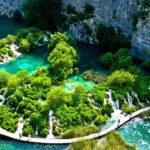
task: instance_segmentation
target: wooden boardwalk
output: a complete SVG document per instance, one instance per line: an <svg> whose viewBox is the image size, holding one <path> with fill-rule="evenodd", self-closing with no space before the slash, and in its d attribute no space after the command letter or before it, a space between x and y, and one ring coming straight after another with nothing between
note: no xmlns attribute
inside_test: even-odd
<svg viewBox="0 0 150 150"><path fill-rule="evenodd" d="M0 129L0 135L4 135L3 136L11 138L17 140L21 141L34 143L49 144L69 144L75 142L84 140L88 140L102 137L116 129L124 124L133 118L137 116L143 112L148 111L150 110L150 106L145 108L144 108L137 111L131 114L133 115L131 116L132 115L128 115L121 120L120 121L119 125L117 121L114 125L113 125L105 130L101 131L102 132L97 133L82 137L69 139L54 139L38 138L31 138L22 136L20 139L18 134L17 136L15 133L13 133L7 132L7 131L1 128Z"/></svg>

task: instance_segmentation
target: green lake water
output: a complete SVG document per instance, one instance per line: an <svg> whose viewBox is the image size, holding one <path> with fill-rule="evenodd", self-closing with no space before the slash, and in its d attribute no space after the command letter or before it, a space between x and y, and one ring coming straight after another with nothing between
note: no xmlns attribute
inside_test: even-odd
<svg viewBox="0 0 150 150"><path fill-rule="evenodd" d="M87 91L91 89L92 89L95 84L94 82L85 80L80 76L78 75L70 77L67 81L66 79L66 81L62 86L65 91L69 92L73 92L76 86L80 85L84 86Z"/></svg>
<svg viewBox="0 0 150 150"><path fill-rule="evenodd" d="M46 57L48 53L48 49L42 47L29 54L25 54L11 62L1 65L0 64L0 69L6 70L7 71L13 74L20 70L28 70L30 74L37 70L38 67L46 66L47 68L49 65L46 60ZM150 150L150 121L145 120L147 121L136 121L138 122L132 121L124 126L119 130L120 132L124 137L128 143L134 144L141 150ZM78 43L78 53L80 54L80 58L79 67L81 71L92 69L93 69L102 73L106 73L107 71L102 68L101 69L97 60L101 53L98 47L85 44L82 43ZM0 150L64 150L68 147L64 145L47 145L31 144L19 142L11 140L2 140L1 138L0 143ZM95 84L93 82L84 80L79 76L73 76L70 78L62 85L66 91L70 92L74 90L75 86L80 84L86 87L87 90L91 89ZM16 29L24 27L21 25L19 25L10 20L2 18L1 20L0 18L0 38L4 37L9 33L13 34L14 33L18 30Z"/></svg>
<svg viewBox="0 0 150 150"><path fill-rule="evenodd" d="M0 69L3 70L7 71L8 72L13 74L17 72L18 71L24 70L28 70L28 71L30 74L37 70L37 68L44 66L47 67L50 65L47 62L46 57L48 53L48 52L47 48L42 48L44 47L37 49L33 52L29 54L25 54L8 63L7 63L0 65Z"/></svg>

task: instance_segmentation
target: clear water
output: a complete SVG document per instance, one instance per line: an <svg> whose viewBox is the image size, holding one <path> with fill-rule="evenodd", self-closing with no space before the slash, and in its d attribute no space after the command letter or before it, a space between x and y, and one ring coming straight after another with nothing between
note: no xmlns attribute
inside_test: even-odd
<svg viewBox="0 0 150 150"><path fill-rule="evenodd" d="M144 120L137 118L134 119L119 129L120 133L122 134L125 139L127 143L131 144L135 144L137 146L138 150L150 150L150 120Z"/></svg>
<svg viewBox="0 0 150 150"><path fill-rule="evenodd" d="M19 24L13 21L13 19L9 19L1 17L0 18L0 38L4 38L5 37L9 34L15 34L16 33L18 29L20 29L27 26L24 25L22 24Z"/></svg>
<svg viewBox="0 0 150 150"><path fill-rule="evenodd" d="M87 91L91 89L92 89L95 84L94 82L86 80L84 80L81 76L77 75L75 76L73 76L67 80L65 82L62 86L65 91L69 92L73 92L76 86L80 85L84 86Z"/></svg>
<svg viewBox="0 0 150 150"><path fill-rule="evenodd" d="M37 70L37 68L38 68L43 66L48 67L49 65L46 60L46 57L48 53L48 50L45 48L41 48L37 50L35 50L35 52L29 54L25 54L8 63L7 63L0 65L0 69L3 70L7 71L8 72L13 74L17 72L17 71L24 70L28 70L28 71L30 74Z"/></svg>
<svg viewBox="0 0 150 150"><path fill-rule="evenodd" d="M30 144L16 141L10 140L0 140L0 150L66 150L68 146L66 145L50 145L34 144Z"/></svg>

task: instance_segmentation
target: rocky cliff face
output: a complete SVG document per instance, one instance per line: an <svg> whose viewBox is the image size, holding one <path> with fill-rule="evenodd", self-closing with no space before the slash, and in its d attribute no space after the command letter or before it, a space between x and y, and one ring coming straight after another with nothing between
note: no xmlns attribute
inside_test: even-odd
<svg viewBox="0 0 150 150"><path fill-rule="evenodd" d="M137 57L146 59L150 59L149 48L150 50L150 14L149 16L146 20L146 21L139 20L137 26L137 31L135 32L132 31L132 17L140 10L140 6L138 4L137 0L64 0L64 5L66 5L70 4L75 6L78 11L80 11L87 2L89 4L95 7L95 17L84 21L86 23L94 30L96 24L100 22L105 24L107 25L111 25L115 27L120 27L124 33L131 37L132 41L132 45L133 49L132 50L133 54ZM69 30L78 40L87 41L87 37L83 33L83 27L81 22L79 22L79 23L75 25L71 25ZM93 34L89 39L90 42L93 42L92 39L94 36L94 32Z"/></svg>
<svg viewBox="0 0 150 150"><path fill-rule="evenodd" d="M10 18L13 17L13 14L15 10L21 10L22 6L22 4L24 0L0 0L0 15L2 15L6 16Z"/></svg>
<svg viewBox="0 0 150 150"><path fill-rule="evenodd" d="M69 4L74 5L78 11L81 11L82 9L85 5L87 3L91 5L95 8L95 16L96 17L85 20L84 19L84 23L88 24L93 32L96 28L96 24L100 22L103 23L107 25L111 25L115 27L120 27L124 33L131 37L132 41L132 47L133 47L132 51L135 56L146 59L150 59L150 29L150 14L145 21L139 20L137 26L137 31L135 32L132 31L132 16L137 13L140 9L140 7L138 4L137 0L63 0L64 4L64 7ZM22 3L26 0L0 0L0 13L1 15L5 15L12 18L14 10L19 9L21 9ZM88 37L83 31L83 21L81 21L77 23L70 26L69 31L75 38L81 41L87 41L91 43L93 43L93 39L95 39L95 35L94 31L90 37Z"/></svg>

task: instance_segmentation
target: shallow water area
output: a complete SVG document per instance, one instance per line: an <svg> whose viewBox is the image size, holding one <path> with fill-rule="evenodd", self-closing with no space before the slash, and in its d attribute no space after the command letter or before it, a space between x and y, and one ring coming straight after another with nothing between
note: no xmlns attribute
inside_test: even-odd
<svg viewBox="0 0 150 150"><path fill-rule="evenodd" d="M64 84L62 84L63 89L67 92L73 92L74 91L76 86L81 85L85 87L86 91L87 91L93 88L95 84L93 81L85 80L79 75L74 75L76 76L73 76L67 80L66 80Z"/></svg>
<svg viewBox="0 0 150 150"><path fill-rule="evenodd" d="M42 47L37 50L37 49L33 52L29 54L24 54L10 62L0 65L0 69L3 70L7 71L8 72L13 74L17 72L18 71L25 70L29 70L27 71L31 74L36 71L39 67L43 67L43 66L47 67L50 65L47 62L46 57L48 53L48 52L47 48L44 48Z"/></svg>
<svg viewBox="0 0 150 150"><path fill-rule="evenodd" d="M119 131L123 136L125 139L127 143L131 144L135 144L137 146L138 150L150 150L150 118L149 120L147 119L148 120L143 120L139 118L136 118L132 120L119 129Z"/></svg>

